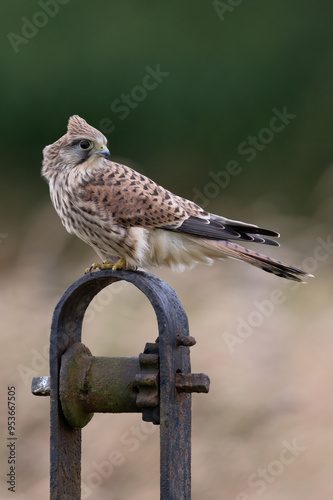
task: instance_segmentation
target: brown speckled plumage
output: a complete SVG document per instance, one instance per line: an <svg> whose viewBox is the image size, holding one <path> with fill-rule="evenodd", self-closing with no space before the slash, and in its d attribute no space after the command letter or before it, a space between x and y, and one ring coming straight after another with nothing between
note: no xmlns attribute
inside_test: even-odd
<svg viewBox="0 0 333 500"><path fill-rule="evenodd" d="M101 258L115 262L120 259L125 263L124 267L129 268L156 266L167 266L180 269L190 267L199 262L210 263L214 260L228 256L236 258L288 279L299 281L307 274L302 271L243 247L230 241L250 241L274 245L278 244L270 237L277 237L278 233L252 225L230 220L207 212L193 202L175 195L141 174L126 166L110 161L107 141L103 134L76 115L70 118L67 133L53 144L43 149L44 156L42 174L49 183L51 199L67 231L76 235L93 247Z"/></svg>

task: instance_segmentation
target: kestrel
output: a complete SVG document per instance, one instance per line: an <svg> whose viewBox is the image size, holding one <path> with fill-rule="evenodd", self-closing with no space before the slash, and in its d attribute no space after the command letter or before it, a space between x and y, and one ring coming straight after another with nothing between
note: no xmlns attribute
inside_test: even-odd
<svg viewBox="0 0 333 500"><path fill-rule="evenodd" d="M45 147L42 174L49 184L52 202L63 224L69 233L74 234L93 247L104 263L91 265L90 270L109 268L118 269L134 269L155 266L164 266L179 270L192 267L198 263L212 264L213 260L229 257L243 261L281 277L300 282L308 273L238 245L238 241L263 243L267 245L280 246L277 242L271 239L280 236L276 232L209 213L193 202L172 193L145 176L126 166L111 161L106 136L75 114L69 119L67 133L54 143Z"/></svg>

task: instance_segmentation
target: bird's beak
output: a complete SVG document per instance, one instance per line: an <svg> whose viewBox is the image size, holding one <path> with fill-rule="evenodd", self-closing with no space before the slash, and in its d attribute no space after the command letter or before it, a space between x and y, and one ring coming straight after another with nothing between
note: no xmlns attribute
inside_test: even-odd
<svg viewBox="0 0 333 500"><path fill-rule="evenodd" d="M99 151L97 151L93 154L96 154L105 158L109 159L111 155L109 149L107 147L103 147L105 148Z"/></svg>

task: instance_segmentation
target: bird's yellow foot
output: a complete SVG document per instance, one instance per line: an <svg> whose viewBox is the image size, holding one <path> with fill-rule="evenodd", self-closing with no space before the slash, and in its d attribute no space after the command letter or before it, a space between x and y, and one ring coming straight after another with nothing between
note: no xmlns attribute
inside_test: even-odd
<svg viewBox="0 0 333 500"><path fill-rule="evenodd" d="M111 269L113 269L115 265L114 263L108 260L104 260L103 263L93 263L90 267L85 270L85 274L87 274L96 270Z"/></svg>
<svg viewBox="0 0 333 500"><path fill-rule="evenodd" d="M90 267L85 270L85 274L98 270L110 269L114 270L118 270L127 269L127 263L125 258L121 258L115 263L114 263L108 260L104 260L102 264L98 263L93 263Z"/></svg>
<svg viewBox="0 0 333 500"><path fill-rule="evenodd" d="M125 258L120 258L113 266L113 270L116 270L127 269L127 263Z"/></svg>

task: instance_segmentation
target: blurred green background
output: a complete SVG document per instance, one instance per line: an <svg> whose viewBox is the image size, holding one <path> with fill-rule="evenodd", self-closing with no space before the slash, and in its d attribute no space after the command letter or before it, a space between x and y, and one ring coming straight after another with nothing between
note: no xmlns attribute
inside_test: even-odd
<svg viewBox="0 0 333 500"><path fill-rule="evenodd" d="M1 80L2 110L1 128L3 164L1 171L1 198L10 208L4 219L22 219L21 200L26 213L48 195L46 187L39 177L42 148L65 133L68 116L78 114L98 128L103 119L113 120L114 130L108 136L113 158L126 157L139 164L146 173L176 191L193 198L193 187L201 188L210 180L207 173L222 171L229 160L238 160L242 167L242 174L233 179L218 199L223 208L224 195L240 200L243 206L265 193L282 197L279 209L298 214L312 213L313 207L309 199L314 185L330 163L332 155L331 121L333 67L331 58L333 41L331 26L333 8L322 2L299 1L289 2L244 2L223 12L221 5L197 0L178 2L79 2L72 0L63 5L57 4L58 12L45 18L35 15L43 10L37 2L16 1L8 4L1 20L2 30L1 58L3 76ZM238 154L238 145L268 125L274 108L285 108L296 117L259 152L254 161L247 163L247 156ZM157 67L169 75L121 120L122 113L111 111L111 103L142 83L147 67ZM31 27L27 29L31 39L8 38L8 32L21 37L25 24L21 17L41 25L35 34ZM7 186L15 184L15 204Z"/></svg>
<svg viewBox="0 0 333 500"><path fill-rule="evenodd" d="M178 194L194 199L207 209L228 217L264 225L281 232L283 247L269 253L316 274L316 280L295 292L276 278L229 262L177 276L168 271L153 270L174 287L184 304L200 348L194 352L194 371L208 372L214 382L210 395L195 397L194 432L194 498L250 500L260 494L246 483L249 475L278 456L282 441L296 439L308 449L299 461L266 486L259 498L273 500L325 498L332 494L330 475L324 475L332 453L333 439L331 428L333 408L321 405L331 387L330 361L321 355L330 352L332 251L329 243L323 247L320 241L330 242L333 175L332 106L333 102L332 25L333 7L330 3L305 0L269 2L263 0L219 2L192 0L160 2L145 1L93 2L72 0L18 1L6 3L1 19L1 128L2 158L0 174L0 253L2 265L2 379L18 386L20 419L20 484L16 498L48 498L48 401L32 399L26 379L48 373L46 358L37 365L34 356L47 346L51 314L64 289L95 259L93 252L81 242L67 235L50 204L47 185L40 176L43 147L64 135L69 115L78 114L107 135L113 159L128 164ZM129 326L142 329L136 334L139 351L147 340L154 340L155 321L143 298L128 288L122 300L117 296L117 315L105 309L88 332L97 351L136 356L135 350L125 347ZM92 492L89 498L158 498L157 432L154 443L127 458L126 465ZM264 300L278 286L287 298L244 344L240 357L231 356L222 334L237 331L237 319L254 311L253 299ZM87 430L87 474L94 459L103 460L105 439L113 439L107 416L94 416L95 432L100 432L97 452L94 431ZM105 339L101 333L111 322L117 326L115 338ZM122 418L116 436L133 425ZM2 445L1 456L6 471L6 448ZM8 494L2 475L3 499ZM308 379L309 395L304 388L304 379ZM152 484L150 470L154 471L157 479ZM30 370L24 380L22 366ZM107 443L109 451L120 445ZM317 398L318 411L314 410L313 398ZM142 469L135 477L139 461Z"/></svg>

